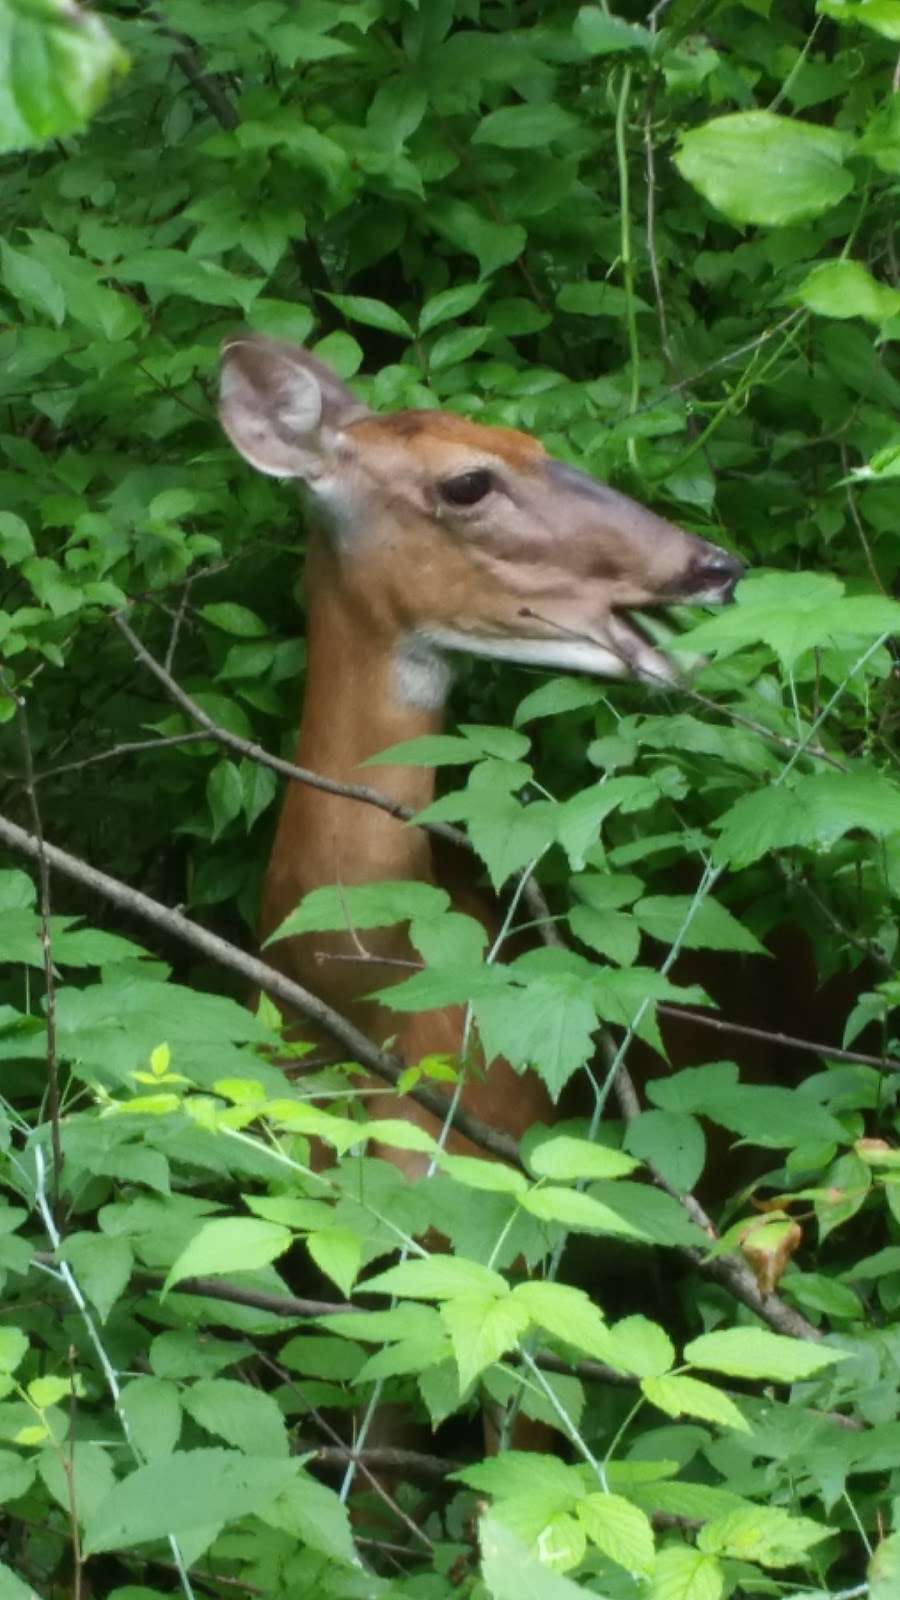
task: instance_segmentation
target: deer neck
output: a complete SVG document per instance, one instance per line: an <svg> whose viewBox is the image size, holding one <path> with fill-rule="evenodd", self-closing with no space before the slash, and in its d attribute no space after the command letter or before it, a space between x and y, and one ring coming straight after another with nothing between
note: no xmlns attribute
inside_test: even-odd
<svg viewBox="0 0 900 1600"><path fill-rule="evenodd" d="M367 759L398 743L441 730L446 679L438 663L412 653L401 627L376 611L369 596L339 582L333 557L320 539L313 544L307 566L308 660L296 764L339 783L366 785L415 812L434 799L435 770L429 766L364 766ZM311 889L328 884L352 885L388 879L432 879L432 862L428 836L375 806L331 794L299 782L288 783L263 898L262 933L268 933Z"/></svg>

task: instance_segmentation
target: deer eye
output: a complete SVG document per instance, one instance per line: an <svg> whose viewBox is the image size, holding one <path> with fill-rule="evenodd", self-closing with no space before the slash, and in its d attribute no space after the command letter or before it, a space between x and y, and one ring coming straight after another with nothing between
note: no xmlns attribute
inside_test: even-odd
<svg viewBox="0 0 900 1600"><path fill-rule="evenodd" d="M453 506L462 507L475 505L487 495L494 485L494 475L486 468L472 470L446 480L438 485L438 493L445 502Z"/></svg>

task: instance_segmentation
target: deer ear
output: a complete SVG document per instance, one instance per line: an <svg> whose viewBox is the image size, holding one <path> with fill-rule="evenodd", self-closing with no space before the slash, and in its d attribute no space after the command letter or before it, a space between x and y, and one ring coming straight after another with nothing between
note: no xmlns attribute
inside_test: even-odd
<svg viewBox="0 0 900 1600"><path fill-rule="evenodd" d="M311 484L334 468L337 438L344 427L369 413L329 368L303 349L247 332L227 338L222 349L219 414L225 432L240 453L259 471L277 477L298 477Z"/></svg>

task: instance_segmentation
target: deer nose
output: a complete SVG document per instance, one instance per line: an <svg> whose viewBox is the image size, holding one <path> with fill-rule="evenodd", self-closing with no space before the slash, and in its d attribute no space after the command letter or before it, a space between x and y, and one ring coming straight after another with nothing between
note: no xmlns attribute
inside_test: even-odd
<svg viewBox="0 0 900 1600"><path fill-rule="evenodd" d="M745 573L746 568L742 562L723 550L710 546L697 558L691 573L694 600L708 599L722 602L732 598L735 586Z"/></svg>

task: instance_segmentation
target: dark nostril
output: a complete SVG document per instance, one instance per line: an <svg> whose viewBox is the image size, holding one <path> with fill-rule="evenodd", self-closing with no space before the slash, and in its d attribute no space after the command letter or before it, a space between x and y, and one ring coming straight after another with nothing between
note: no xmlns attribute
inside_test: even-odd
<svg viewBox="0 0 900 1600"><path fill-rule="evenodd" d="M699 587L716 588L729 595L736 584L744 574L746 569L742 562L725 551L713 550L706 558L699 561L695 570L695 579Z"/></svg>

